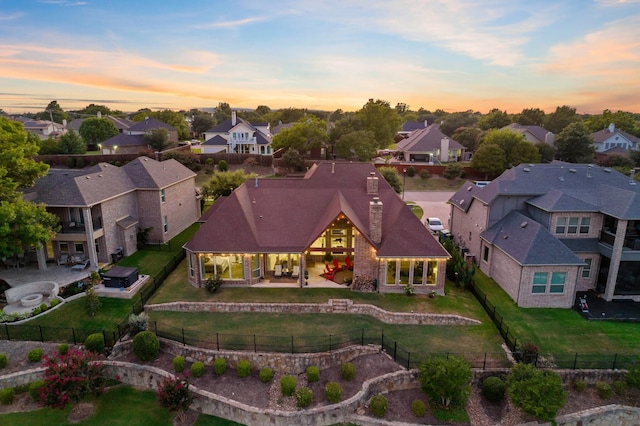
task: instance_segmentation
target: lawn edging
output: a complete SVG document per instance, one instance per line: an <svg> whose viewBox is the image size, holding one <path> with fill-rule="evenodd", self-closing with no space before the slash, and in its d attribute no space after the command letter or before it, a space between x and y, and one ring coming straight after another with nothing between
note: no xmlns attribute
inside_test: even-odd
<svg viewBox="0 0 640 426"><path fill-rule="evenodd" d="M428 325L480 325L481 321L453 314L438 314L395 312L387 311L373 305L353 303L351 299L331 299L326 303L242 303L220 302L173 302L145 305L145 310L154 311L201 312L247 313L251 312L301 314L332 313L341 313L361 315L367 315L387 324Z"/></svg>

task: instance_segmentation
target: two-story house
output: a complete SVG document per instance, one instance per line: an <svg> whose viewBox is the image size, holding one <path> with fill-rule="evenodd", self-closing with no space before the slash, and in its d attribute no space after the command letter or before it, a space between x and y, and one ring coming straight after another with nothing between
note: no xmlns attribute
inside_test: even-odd
<svg viewBox="0 0 640 426"><path fill-rule="evenodd" d="M599 131L592 134L596 153L605 153L608 151L615 149L627 151L630 150L636 150L640 148L640 138L639 138L624 131L616 128L614 123L611 123L608 128Z"/></svg>
<svg viewBox="0 0 640 426"><path fill-rule="evenodd" d="M199 202L196 197L195 182L195 173L173 159L160 162L142 156L121 167L103 163L82 170L50 169L47 175L37 180L33 187L25 189L24 196L27 200L45 204L47 210L60 218L60 229L39 258L50 260L59 259L61 254L65 254L89 259L93 268L100 263L111 263L111 254L120 251L126 257L137 250L137 230L149 229L148 242L157 244L165 243L197 220L200 214ZM47 266L38 264L42 270Z"/></svg>
<svg viewBox="0 0 640 426"><path fill-rule="evenodd" d="M632 299L640 302L640 268L640 187L635 180L614 170L593 165L555 162L549 164L523 164L508 170L489 184L481 188L468 182L451 197L451 231L456 242L467 255L473 257L482 271L495 280L520 307L570 307L574 303L576 291L595 290L608 301L616 299Z"/></svg>
<svg viewBox="0 0 640 426"><path fill-rule="evenodd" d="M272 139L269 129L269 123L252 124L245 120L238 117L235 111L232 111L232 117L205 132L205 142L200 145L201 152L204 154L222 152L249 154L268 155L272 155L272 149L271 145Z"/></svg>
<svg viewBox="0 0 640 426"><path fill-rule="evenodd" d="M203 217L204 223L185 246L188 264L188 280L193 286L202 287L210 279L219 275L227 286L251 286L265 280L277 280L276 268L299 268L298 283L302 287L305 270L311 278L320 276L327 268L323 262L328 256L342 264L351 263L354 279L365 277L375 282L379 292L404 292L407 285L413 285L417 293L444 292L446 261L450 256L371 164L355 163L323 163L312 166L303 177L291 177L279 179L253 179L244 183L229 196L218 200Z"/></svg>

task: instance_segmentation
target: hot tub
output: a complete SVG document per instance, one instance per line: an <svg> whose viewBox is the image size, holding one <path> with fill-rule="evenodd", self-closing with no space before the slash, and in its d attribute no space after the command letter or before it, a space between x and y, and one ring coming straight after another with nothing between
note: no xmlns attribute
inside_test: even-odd
<svg viewBox="0 0 640 426"><path fill-rule="evenodd" d="M103 274L103 283L105 287L114 288L127 288L138 280L138 269L133 267L115 266Z"/></svg>

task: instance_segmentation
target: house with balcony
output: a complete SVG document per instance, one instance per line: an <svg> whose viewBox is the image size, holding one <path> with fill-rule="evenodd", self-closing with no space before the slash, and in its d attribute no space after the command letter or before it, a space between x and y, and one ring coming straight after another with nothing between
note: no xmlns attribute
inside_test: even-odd
<svg viewBox="0 0 640 426"><path fill-rule="evenodd" d="M417 293L444 292L445 272L448 253L370 163L323 163L313 165L303 177L287 177L280 179L252 179L237 188L230 196L219 199L203 217L201 227L186 244L189 283L196 287L203 287L208 280L219 276L227 286L252 286L265 281L277 282L283 271L291 271L299 286L305 285L304 272L311 278L328 279L338 265L351 269L354 280L361 278L374 281L379 292L404 292L407 285L413 285Z"/></svg>
<svg viewBox="0 0 640 426"><path fill-rule="evenodd" d="M205 132L205 142L200 145L201 153L206 154L221 152L264 155L272 155L272 150L271 144L272 138L269 129L269 123L252 124L245 120L238 117L235 111L232 111L232 117Z"/></svg>
<svg viewBox="0 0 640 426"><path fill-rule="evenodd" d="M127 256L137 251L137 231L149 229L148 242L158 244L165 243L196 221L200 215L200 204L196 197L195 182L195 173L173 159L160 162L141 156L120 168L104 162L85 169L50 169L46 176L36 180L35 185L24 190L24 199L45 205L47 210L60 218L59 230L43 250L45 254L38 256L40 269L46 269L45 261L58 261L63 258L89 259L92 268L112 261L112 254L117 253Z"/></svg>
<svg viewBox="0 0 640 426"><path fill-rule="evenodd" d="M476 262L482 271L497 282L520 307L570 307L574 304L577 291L594 291L607 301L619 299L640 301L640 189L640 185L631 177L610 169L588 164L574 164L555 162L549 164L523 164L508 170L486 186L480 187L468 182L451 197L451 231L455 241L468 258Z"/></svg>

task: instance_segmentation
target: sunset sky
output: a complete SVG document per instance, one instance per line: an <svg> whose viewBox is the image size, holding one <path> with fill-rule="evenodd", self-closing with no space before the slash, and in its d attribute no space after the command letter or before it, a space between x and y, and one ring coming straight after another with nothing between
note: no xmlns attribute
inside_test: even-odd
<svg viewBox="0 0 640 426"><path fill-rule="evenodd" d="M283 107L354 111L362 107L369 98L406 103L413 109L475 110L485 113L494 107L512 113L535 107L551 112L557 106L570 105L582 113L600 113L605 109L640 112L640 0L327 0L236 0L146 1L0 0L0 107L9 114L42 110L54 99L67 111L95 103L130 112L146 106L152 109L183 109L211 107L226 101L232 108Z"/></svg>

